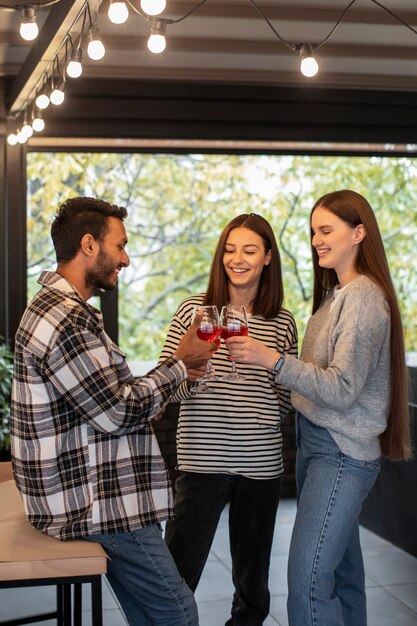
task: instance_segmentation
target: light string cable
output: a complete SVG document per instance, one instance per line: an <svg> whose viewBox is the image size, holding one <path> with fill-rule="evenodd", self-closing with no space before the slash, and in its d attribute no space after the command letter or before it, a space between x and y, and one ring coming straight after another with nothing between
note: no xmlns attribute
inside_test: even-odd
<svg viewBox="0 0 417 626"><path fill-rule="evenodd" d="M82 12L83 16L83 20L78 43L77 50L80 50L85 28L87 13L90 15L90 11L88 2L89 1L85 2L84 6L80 13L80 18ZM72 42L71 36L69 32L68 35ZM91 20L91 15L90 18Z"/></svg>
<svg viewBox="0 0 417 626"><path fill-rule="evenodd" d="M84 22L83 27L81 31L79 45L78 47L80 47L84 27L85 23L85 19L86 3L80 9L74 19L67 31L67 32L63 39L57 48L54 55L47 65L41 76L35 85L32 89L28 97L29 102L31 99L31 94L37 90L40 84L48 74L50 67L55 63L55 59L59 59L59 54L62 48L65 46L65 51L64 55L65 59L65 66L67 62L68 58L68 42L71 42L73 48L73 41L70 33L74 28L77 23L84 14ZM63 72L65 77L65 67L64 68Z"/></svg>
<svg viewBox="0 0 417 626"><path fill-rule="evenodd" d="M95 18L93 21L92 14L90 7L90 4L88 0L86 0L85 5L86 12L88 15L89 23L89 27L92 28L97 28L98 14L98 6L95 10ZM83 28L82 29L82 33L84 30L85 24L85 20L84 18Z"/></svg>
<svg viewBox="0 0 417 626"><path fill-rule="evenodd" d="M297 44L290 42L282 37L273 25L261 7L260 8L255 0L248 0L256 9L261 15L270 28L281 42L288 47L293 50L299 50L302 44ZM312 49L317 49L327 42L330 37L331 37L342 21L347 12L356 1L357 0L351 0L351 1L342 12L336 23L327 36L318 44L311 44Z"/></svg>
<svg viewBox="0 0 417 626"><path fill-rule="evenodd" d="M378 6L384 10L388 13L398 21L405 26L415 34L417 34L417 30L415 29L409 24L399 16L395 14L392 10L385 6L377 0L370 0L372 3Z"/></svg>
<svg viewBox="0 0 417 626"><path fill-rule="evenodd" d="M96 14L96 18L93 23L90 7L88 1L86 1L86 12L88 15L89 21L89 25L92 26L96 26L97 22L97 16ZM85 24L85 20L84 18L84 23L83 28Z"/></svg>

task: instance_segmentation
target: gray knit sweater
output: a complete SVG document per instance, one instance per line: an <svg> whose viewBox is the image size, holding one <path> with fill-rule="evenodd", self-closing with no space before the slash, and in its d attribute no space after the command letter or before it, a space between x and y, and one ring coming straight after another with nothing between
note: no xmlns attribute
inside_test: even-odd
<svg viewBox="0 0 417 626"><path fill-rule="evenodd" d="M328 430L343 453L360 460L374 460L381 454L378 435L385 430L389 408L390 382L390 312L382 290L369 278L362 275L347 285L338 296L332 306L333 294L329 294L308 323L299 360L288 355L278 375L280 383L292 389L292 405L312 422Z"/></svg>

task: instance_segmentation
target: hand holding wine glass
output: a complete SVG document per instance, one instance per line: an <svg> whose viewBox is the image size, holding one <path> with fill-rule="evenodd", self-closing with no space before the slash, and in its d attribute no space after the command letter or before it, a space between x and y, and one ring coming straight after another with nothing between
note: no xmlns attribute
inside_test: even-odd
<svg viewBox="0 0 417 626"><path fill-rule="evenodd" d="M221 318L221 335L224 340L234 336L248 336L248 325L247 314L244 306L234 305L227 305L222 307ZM224 377L223 380L234 381L244 380L245 378L238 373L236 367L236 363L232 359L232 368L231 373Z"/></svg>
<svg viewBox="0 0 417 626"><path fill-rule="evenodd" d="M206 366L207 362L210 358L215 347L208 342L201 342L197 334L200 322L199 317L195 319L190 327L180 341L177 348L174 353L176 357L182 360L188 371L191 370L197 371Z"/></svg>
<svg viewBox="0 0 417 626"><path fill-rule="evenodd" d="M213 342L216 344L221 332L219 314L216 306L207 305L194 308L193 321L198 318L197 336L199 339L207 342ZM192 393L198 393L211 391L206 382L215 379L215 373L210 358L206 364L206 368L203 376L196 379L198 383L197 387L192 387Z"/></svg>

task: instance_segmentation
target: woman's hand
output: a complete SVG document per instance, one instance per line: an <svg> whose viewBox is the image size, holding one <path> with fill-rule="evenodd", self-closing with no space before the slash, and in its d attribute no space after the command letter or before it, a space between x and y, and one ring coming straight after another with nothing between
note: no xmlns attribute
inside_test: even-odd
<svg viewBox="0 0 417 626"><path fill-rule="evenodd" d="M258 365L266 368L267 369L272 369L277 360L281 355L275 350L269 348L259 341L249 336L233 336L226 340L226 345L229 351L230 358L239 363L244 363L252 365Z"/></svg>

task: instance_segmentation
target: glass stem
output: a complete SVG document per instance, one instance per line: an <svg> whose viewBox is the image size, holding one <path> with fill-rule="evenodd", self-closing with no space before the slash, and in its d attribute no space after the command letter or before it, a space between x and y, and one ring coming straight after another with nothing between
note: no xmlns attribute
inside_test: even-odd
<svg viewBox="0 0 417 626"><path fill-rule="evenodd" d="M211 374L212 370L212 365L211 360L208 360L206 364L205 373L204 372L204 377L208 377Z"/></svg>

